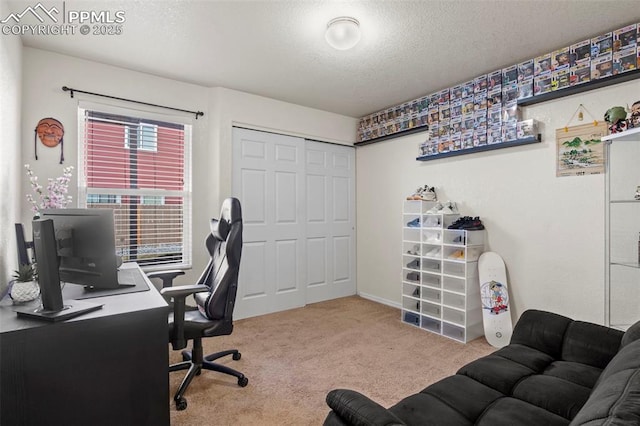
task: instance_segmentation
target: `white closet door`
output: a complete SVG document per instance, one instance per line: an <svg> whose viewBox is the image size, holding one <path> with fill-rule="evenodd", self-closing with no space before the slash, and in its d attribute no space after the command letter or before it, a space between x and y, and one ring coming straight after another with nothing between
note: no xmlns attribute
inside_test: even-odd
<svg viewBox="0 0 640 426"><path fill-rule="evenodd" d="M232 192L242 203L244 223L244 241L235 311L235 318L245 318L298 307L311 303L356 294L355 259L355 148L312 141L294 137L245 129L233 128L233 155Z"/></svg>
<svg viewBox="0 0 640 426"><path fill-rule="evenodd" d="M356 290L355 227L355 149L350 147L312 141L307 141L306 148L306 255L307 285L306 302L312 303L355 294Z"/></svg>
<svg viewBox="0 0 640 426"><path fill-rule="evenodd" d="M237 128L233 128L233 193L241 201L244 221L243 246L238 291L234 316L239 319L304 306L306 298L305 293L306 261L305 244L304 161L305 139Z"/></svg>

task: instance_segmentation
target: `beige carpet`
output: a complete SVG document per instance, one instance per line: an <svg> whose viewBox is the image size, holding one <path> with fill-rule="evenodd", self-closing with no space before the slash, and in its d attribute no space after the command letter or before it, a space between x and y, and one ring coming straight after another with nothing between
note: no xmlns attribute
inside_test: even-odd
<svg viewBox="0 0 640 426"><path fill-rule="evenodd" d="M359 391L386 407L440 379L454 373L460 366L494 351L483 337L465 345L401 323L399 310L355 296L315 304L299 309L237 321L232 336L204 339L205 354L225 349L238 348L242 355L241 361L233 361L230 356L222 362L243 372L249 379L248 387L240 388L233 377L214 372L205 371L193 380L186 394L188 409L178 412L170 400L171 425L321 425L329 410L325 402L327 392L335 388L347 388ZM170 391L172 397L185 372L172 372L170 376ZM170 351L170 361L175 362L182 360L178 351Z"/></svg>

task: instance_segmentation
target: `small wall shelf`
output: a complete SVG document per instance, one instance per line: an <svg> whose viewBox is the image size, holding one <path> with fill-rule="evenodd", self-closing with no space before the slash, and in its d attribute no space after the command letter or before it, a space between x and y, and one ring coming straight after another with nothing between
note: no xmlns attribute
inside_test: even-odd
<svg viewBox="0 0 640 426"><path fill-rule="evenodd" d="M480 146L441 153L437 154L420 156L415 159L418 161L427 161L449 157L493 150L536 143L541 142L541 136L539 133L538 135L527 138L487 145Z"/></svg>

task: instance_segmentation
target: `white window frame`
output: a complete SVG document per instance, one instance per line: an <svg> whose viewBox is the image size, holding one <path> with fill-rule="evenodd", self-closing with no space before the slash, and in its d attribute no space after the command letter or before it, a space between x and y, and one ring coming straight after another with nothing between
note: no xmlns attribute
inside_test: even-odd
<svg viewBox="0 0 640 426"><path fill-rule="evenodd" d="M138 124L139 145L137 149L140 150L153 152L157 152L157 130L158 126L154 124L146 123L142 122ZM125 129L124 146L126 149L130 149L130 127L126 125ZM151 129L150 131L145 129Z"/></svg>
<svg viewBox="0 0 640 426"><path fill-rule="evenodd" d="M78 104L78 207L87 208L87 194L116 194L120 200L124 195L138 195L142 201L145 196L157 198L161 196L163 205L166 197L179 196L183 198L183 223L182 232L183 242L182 261L178 263L172 263L157 265L145 265L141 268L146 271L151 271L173 269L190 269L192 265L192 165L193 121L190 117L167 115L154 112L135 109L80 100ZM84 138L85 130L85 114L87 110L102 113L134 117L151 121L162 121L184 125L185 140L184 149L184 168L183 177L184 181L183 190L179 191L173 191L143 188L139 189L88 188L86 178L86 166L84 162L86 147ZM157 130L156 133L156 145L153 151L157 151Z"/></svg>

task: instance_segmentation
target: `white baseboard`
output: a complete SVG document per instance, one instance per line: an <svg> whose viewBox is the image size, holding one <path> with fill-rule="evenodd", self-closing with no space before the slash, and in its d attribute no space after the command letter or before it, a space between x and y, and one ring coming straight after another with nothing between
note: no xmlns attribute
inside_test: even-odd
<svg viewBox="0 0 640 426"><path fill-rule="evenodd" d="M358 295L363 298L379 303L399 309L402 307L401 303L396 302L392 301L369 294L361 292L358 292Z"/></svg>

